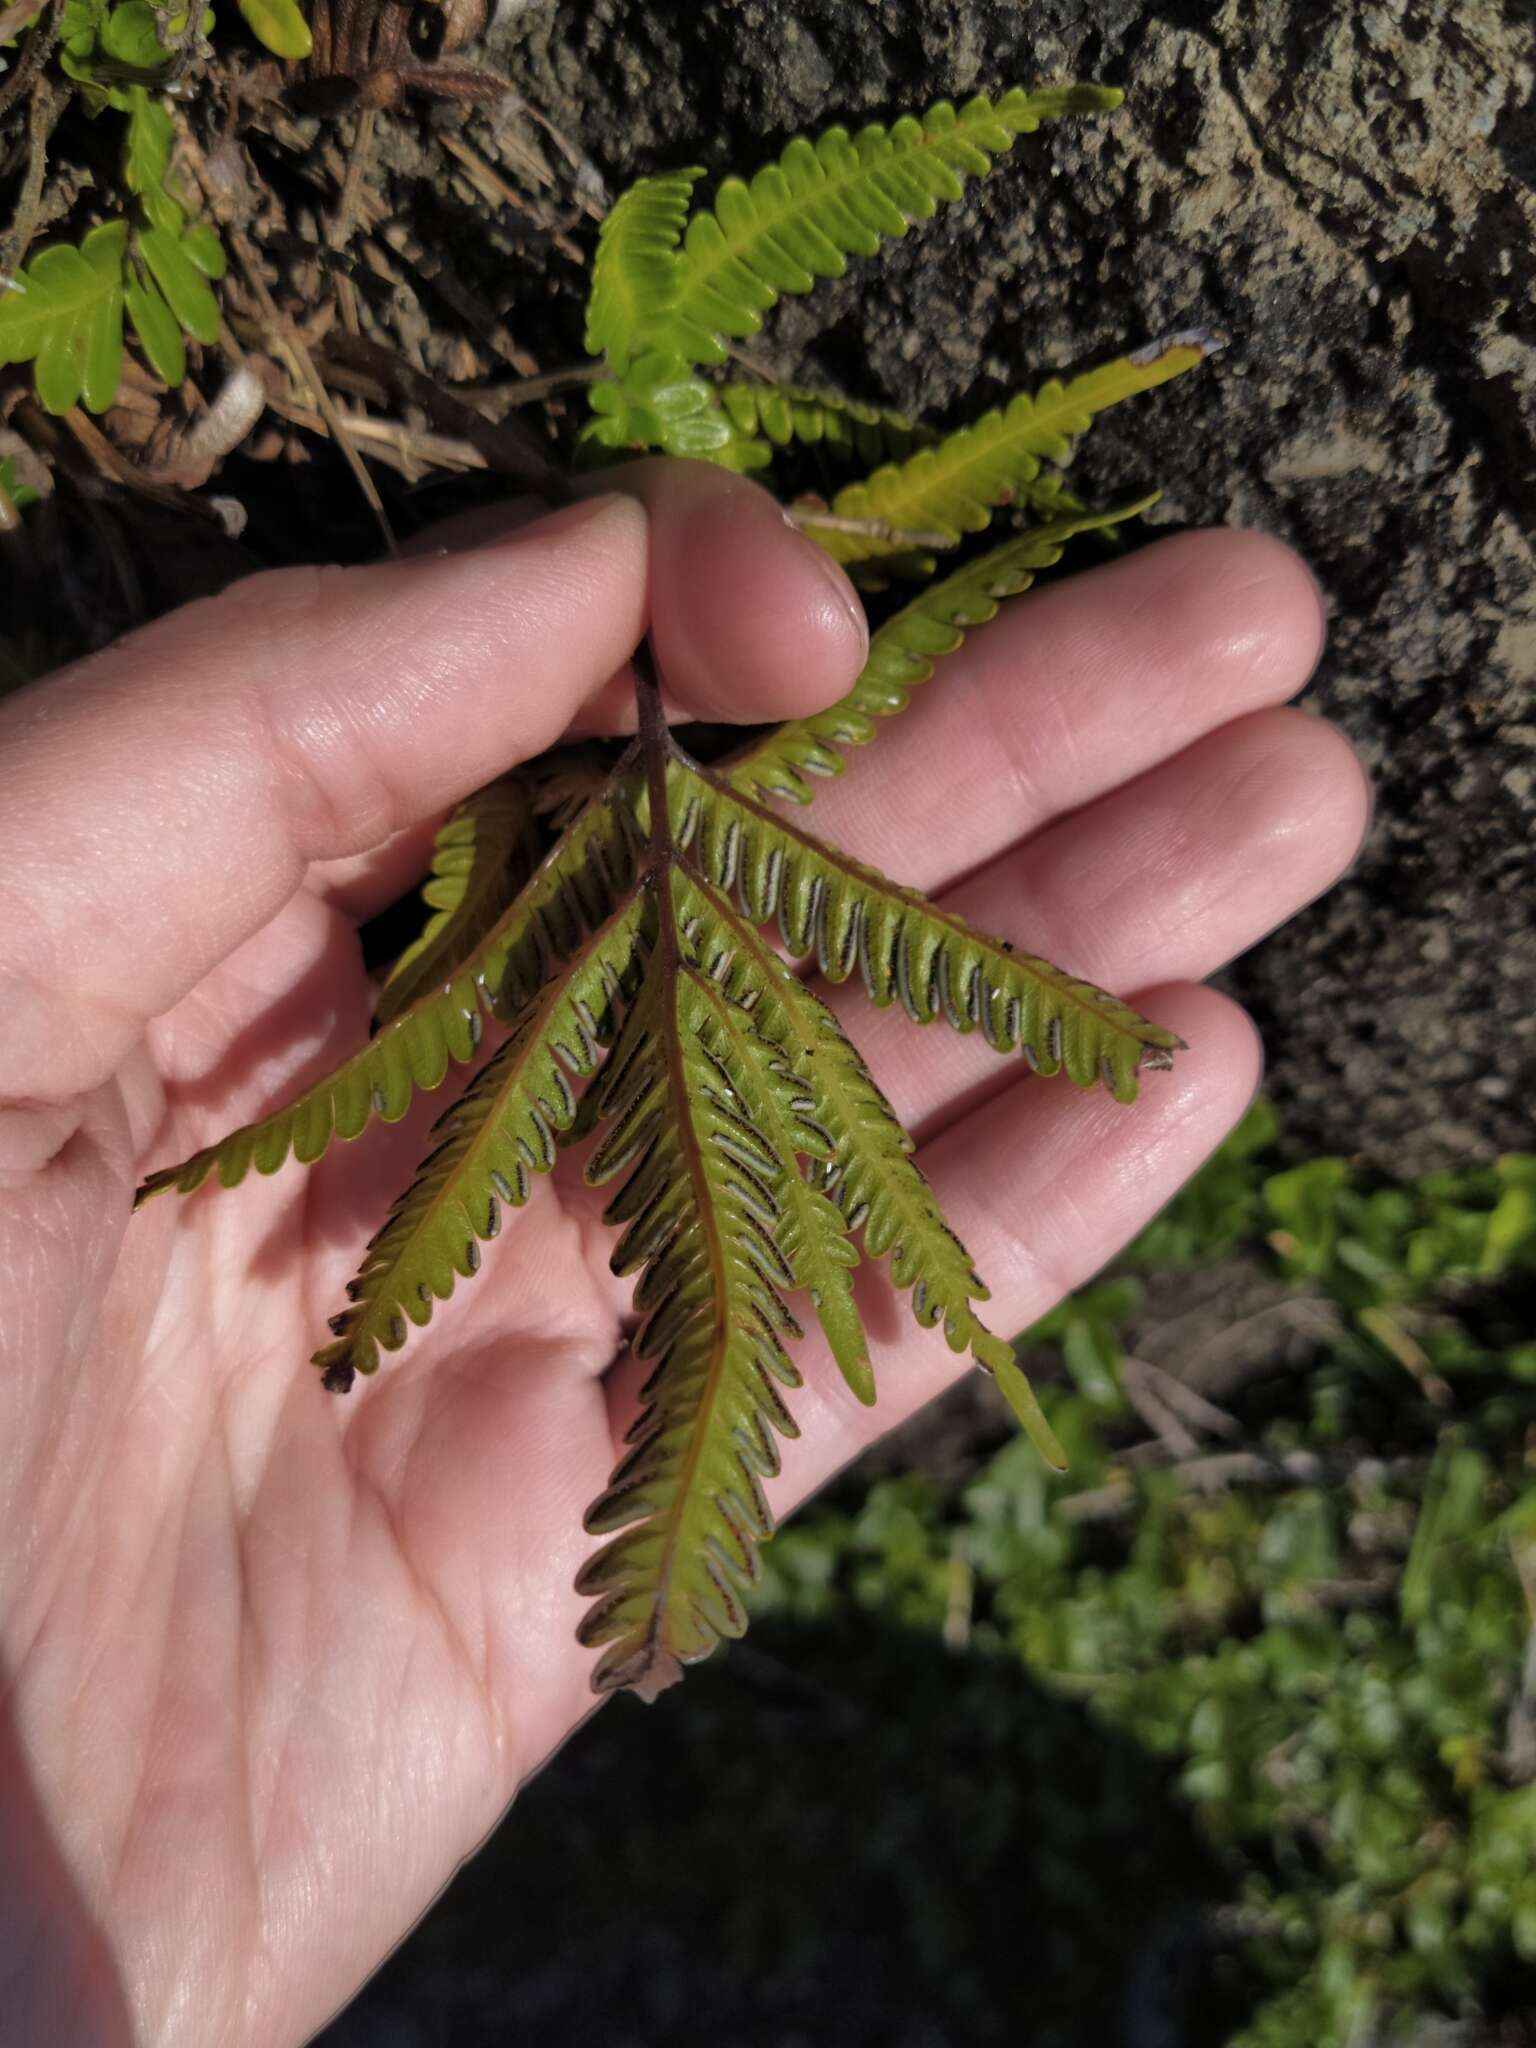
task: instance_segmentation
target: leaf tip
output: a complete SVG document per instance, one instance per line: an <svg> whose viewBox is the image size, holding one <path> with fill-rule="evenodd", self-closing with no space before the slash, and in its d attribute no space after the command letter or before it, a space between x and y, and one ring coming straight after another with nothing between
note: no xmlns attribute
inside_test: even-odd
<svg viewBox="0 0 1536 2048"><path fill-rule="evenodd" d="M1200 326L1195 326L1160 337L1129 353L1127 360L1137 368L1149 368L1177 350L1193 351L1201 360L1219 353L1228 345L1229 337L1222 330Z"/></svg>
<svg viewBox="0 0 1536 2048"><path fill-rule="evenodd" d="M653 1704L662 1692L681 1681L684 1676L684 1665L673 1653L648 1642L638 1652L601 1660L592 1673L591 1690L600 1697L626 1690L631 1691L647 1705Z"/></svg>

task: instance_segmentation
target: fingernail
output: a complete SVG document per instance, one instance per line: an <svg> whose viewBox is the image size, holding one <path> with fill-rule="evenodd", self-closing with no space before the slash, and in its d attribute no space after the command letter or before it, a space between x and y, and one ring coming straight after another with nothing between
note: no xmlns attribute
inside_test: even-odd
<svg viewBox="0 0 1536 2048"><path fill-rule="evenodd" d="M861 649L861 665L869 650L869 627L865 610L850 580L840 565L803 532L786 513L786 522L792 526L813 556L826 587L835 597L840 608L853 624Z"/></svg>

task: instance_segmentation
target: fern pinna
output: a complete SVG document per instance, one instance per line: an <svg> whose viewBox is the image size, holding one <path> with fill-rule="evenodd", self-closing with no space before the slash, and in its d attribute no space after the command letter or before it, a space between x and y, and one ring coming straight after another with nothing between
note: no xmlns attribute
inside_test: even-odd
<svg viewBox="0 0 1536 2048"><path fill-rule="evenodd" d="M851 1281L859 1260L884 1260L917 1319L988 1370L1047 1459L1061 1454L1007 1343L981 1319L987 1292L914 1161L912 1142L804 968L833 984L858 976L873 1002L983 1036L997 1050L1130 1103L1142 1070L1167 1067L1178 1041L1108 993L1006 944L809 834L792 813L926 683L968 632L1055 562L1074 535L1130 520L1150 499L1091 513L1065 491L1060 470L1097 411L1197 364L1215 342L1194 330L1064 381L1048 380L951 436L840 397L710 376L783 292L802 292L934 211L1040 122L1114 107L1118 93L1077 86L934 107L924 118L792 142L779 160L690 212L696 172L645 179L621 196L603 227L593 276L587 339L603 361L584 438L611 452L660 449L760 471L797 439L854 474L806 528L837 558L876 577L915 576L923 587L873 633L866 666L842 701L705 765L667 729L648 647L634 657L640 732L624 747L562 749L469 798L441 831L426 896L434 916L382 985L369 1044L285 1107L146 1181L140 1197L313 1159L471 1065L475 1076L437 1124L434 1148L372 1242L316 1361L328 1389L346 1391L481 1266L482 1248L566 1145L594 1138L586 1178L613 1187L614 1270L636 1274L637 1352L651 1367L626 1452L586 1524L607 1541L582 1571L583 1642L601 1648L593 1686L651 1693L747 1621L743 1598L770 1522L762 1487L793 1424L795 1297L804 1298L856 1398L874 1401L874 1377ZM1007 536L936 579L935 558L1003 513Z"/></svg>

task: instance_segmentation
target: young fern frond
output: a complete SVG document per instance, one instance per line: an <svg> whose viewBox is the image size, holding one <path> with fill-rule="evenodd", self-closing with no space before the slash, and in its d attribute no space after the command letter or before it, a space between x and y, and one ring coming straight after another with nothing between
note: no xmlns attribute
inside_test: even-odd
<svg viewBox="0 0 1536 2048"><path fill-rule="evenodd" d="M955 544L967 533L983 531L999 507L1023 500L1050 514L1060 507L1059 483L1041 470L1046 462L1059 465L1071 459L1074 438L1087 431L1098 412L1193 369L1221 345L1217 337L1196 328L1151 344L1065 382L1051 379L1032 394L1023 393L942 441L837 492L830 509L838 517L910 531L943 533ZM849 563L904 553L903 544L865 533L822 530L817 541L832 558Z"/></svg>
<svg viewBox="0 0 1536 2048"><path fill-rule="evenodd" d="M687 458L709 460L741 470L764 467L769 458L765 445L739 437L717 402L715 392L681 357L654 349L635 359L622 381L604 380L592 385L588 400L594 416L583 430L582 441L616 449L652 448Z"/></svg>
<svg viewBox="0 0 1536 2048"><path fill-rule="evenodd" d="M827 778L844 772L840 747L865 745L876 737L879 719L895 715L906 707L912 690L930 679L939 660L961 646L966 631L991 619L1004 599L1028 589L1038 572L1059 562L1066 541L1083 532L1112 527L1148 509L1158 496L1154 493L1109 511L1068 517L1036 527L992 550L927 589L872 634L868 659L848 693L822 712L782 724L725 763L721 771L732 787L746 794L809 803L815 793L808 777Z"/></svg>
<svg viewBox="0 0 1536 2048"><path fill-rule="evenodd" d="M871 1000L881 1008L899 1000L910 1020L923 1025L942 1015L962 1034L979 1028L996 1051L1018 1050L1035 1072L1049 1076L1063 1071L1081 1088L1102 1083L1119 1102L1135 1100L1140 1068L1166 1069L1180 1041L1107 992L1050 964L975 933L960 917L814 838L752 798L730 791L698 772L675 763L671 772L676 836L711 882L758 925L774 919L792 957L814 956L824 976L838 984L858 969Z"/></svg>
<svg viewBox="0 0 1536 2048"><path fill-rule="evenodd" d="M353 1305L331 1320L334 1340L312 1358L334 1392L349 1388L355 1374L376 1371L380 1348L396 1350L406 1339L408 1323L429 1323L435 1302L450 1297L457 1276L469 1277L480 1269L480 1244L497 1235L503 1203L520 1207L528 1198L531 1175L548 1172L555 1162L558 1135L571 1127L577 1108L570 1077L591 1075L622 1007L651 907L647 897L634 891L525 1006L509 1037L434 1129L435 1147L369 1247L359 1273L348 1289Z"/></svg>
<svg viewBox="0 0 1536 2048"><path fill-rule="evenodd" d="M808 294L818 279L843 275L849 255L873 256L884 238L903 237L912 223L930 218L941 202L959 200L967 177L984 175L1019 135L1066 115L1109 111L1124 97L1117 90L1089 85L1037 92L1011 90L994 102L979 94L959 109L940 101L920 119L905 116L889 128L873 123L854 134L835 126L816 140L793 139L780 158L747 180L726 179L711 208L694 214L683 241L687 275L664 328L652 341L691 362L720 363L726 358L725 337L742 339L759 333L763 315L783 293Z"/></svg>
<svg viewBox="0 0 1536 2048"><path fill-rule="evenodd" d="M633 875L633 841L629 810L620 804L594 803L541 862L510 905L453 968L451 978L394 1014L360 1050L283 1107L148 1178L137 1191L136 1204L168 1189L191 1193L215 1171L220 1186L235 1187L253 1166L264 1175L277 1171L291 1154L306 1165L321 1157L334 1138L355 1139L375 1120L399 1121L417 1092L439 1088L453 1063L465 1064L477 1057L487 1016L508 1025L610 909Z"/></svg>
<svg viewBox="0 0 1536 2048"><path fill-rule="evenodd" d="M376 1024L386 1023L451 976L509 906L537 859L533 792L525 780L510 775L488 785L457 806L435 836L430 874L420 894L434 913L418 936L395 961L376 994L373 1013Z"/></svg>
<svg viewBox="0 0 1536 2048"><path fill-rule="evenodd" d="M638 181L618 197L605 219L594 262L584 342L589 354L602 356L615 376L623 378L635 356L654 350L669 352L669 327L686 270L678 249L686 220L690 195L703 170L688 169Z"/></svg>
<svg viewBox="0 0 1536 2048"><path fill-rule="evenodd" d="M904 236L913 222L931 218L940 203L961 198L967 177L984 175L1019 135L1069 114L1107 111L1121 103L1118 90L1086 85L1030 93L1015 88L994 102L980 94L959 109L940 101L921 118L867 126L854 135L836 126L813 142L801 136L748 181L730 177L721 186L712 205L682 224L697 170L640 180L618 200L601 230L587 329L588 351L602 355L611 374L588 394L593 415L582 438L610 448L654 447L748 471L768 465L772 450L749 424L752 407L739 397L726 404L694 367L725 361L728 340L758 333L763 313L785 293L807 294L819 278L843 275L849 255L874 255L884 238Z"/></svg>

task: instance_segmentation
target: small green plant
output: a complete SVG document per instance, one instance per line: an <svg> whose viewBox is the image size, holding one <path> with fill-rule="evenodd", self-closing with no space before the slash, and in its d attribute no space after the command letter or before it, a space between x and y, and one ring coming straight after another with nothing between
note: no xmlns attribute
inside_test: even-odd
<svg viewBox="0 0 1536 2048"><path fill-rule="evenodd" d="M78 242L51 243L0 287L0 363L32 363L39 400L50 413L64 413L79 403L98 414L114 403L122 373L125 316L152 370L171 388L186 378L185 334L210 347L219 337L219 308L211 286L225 275L225 255L217 232L207 223L189 222L187 201L172 177L173 124L162 94L174 81L181 50L194 38L206 40L214 28L213 11L173 13L142 0L62 0L58 49L59 67L93 117L112 112L125 120L120 176L128 211L90 227ZM293 0L241 0L241 10L255 34L280 57L304 57L309 52L309 31Z"/></svg>
<svg viewBox="0 0 1536 2048"><path fill-rule="evenodd" d="M125 313L151 367L169 386L179 384L187 374L183 330L208 346L218 339L219 309L209 284L224 275L224 253L213 228L188 222L183 203L169 183L172 125L165 108L140 84L107 90L102 103L127 117L121 176L135 203L134 214L89 228L79 245L55 244L40 251L0 298L0 362L33 362L38 395L49 412L62 413L81 402L98 414L112 404L121 378ZM103 30L134 10L150 19L138 33L152 34L154 12L140 0L129 0L105 18Z"/></svg>
<svg viewBox="0 0 1536 2048"><path fill-rule="evenodd" d="M1529 1452L1536 1415L1529 1304L1536 1267L1536 1156L1513 1154L1484 1167L1393 1182L1331 1158L1282 1169L1273 1157L1274 1117L1264 1104L1104 1279L1065 1302L1019 1341L1053 1375L1040 1397L1073 1462L1059 1478L1009 1444L953 1488L918 1475L882 1481L860 1505L812 1509L776 1545L753 1609L814 1622L867 1614L955 1643L957 1565L967 1653L1014 1663L1100 1724L1170 1762L1179 1796L1226 1872L1229 1908L1208 1916L1210 1952L1238 1951L1249 2017L1232 2048L1348 2048L1355 2041L1409 2039L1430 2015L1494 2017L1536 1959L1536 1500ZM1150 1441L1126 1399L1122 1377L1146 1328L1140 1276L1234 1259L1274 1339L1235 1394L1219 1441ZM1041 2035L1066 2040L1080 1983L1042 1986ZM1307 1331L1306 1370L1284 1366L1284 1338ZM1399 1338L1381 1339L1375 1308L1418 1348L1406 1367Z"/></svg>
<svg viewBox="0 0 1536 2048"><path fill-rule="evenodd" d="M587 341L603 360L588 438L606 451L658 448L768 474L774 445L803 434L851 461L901 454L842 489L819 539L839 560L916 577L925 588L875 632L864 672L831 710L780 727L721 764L701 765L667 729L647 649L635 656L640 730L562 831L549 829L537 765L468 800L438 842L427 931L385 981L370 1043L283 1109L148 1179L140 1197L313 1160L480 1056L488 1025L507 1035L438 1125L434 1149L374 1240L316 1363L328 1388L344 1392L481 1266L481 1247L565 1146L599 1133L586 1177L620 1186L606 1214L622 1230L613 1268L638 1274L636 1352L653 1366L629 1447L586 1525L609 1540L583 1571L584 1643L606 1646L593 1685L651 1692L746 1623L744 1596L770 1523L760 1481L778 1468L774 1436L793 1434L790 1292L806 1295L850 1388L868 1403L875 1385L851 1284L858 1258L885 1259L917 1318L988 1369L1049 1461L1062 1456L1010 1348L977 1314L987 1292L913 1161L913 1145L829 1009L760 930L775 919L785 951L838 983L858 972L873 1002L983 1036L1037 1070L1132 1101L1141 1068L1166 1068L1179 1043L1110 994L968 928L957 917L809 835L775 801L805 802L974 628L1056 562L1073 535L1130 519L1148 498L1102 513L1066 509L1058 472L1097 411L1199 363L1209 338L1183 335L1064 383L1052 380L947 438L829 396L752 391L705 376L785 292L800 292L932 213L1040 122L1114 107L1120 95L1093 86L937 105L924 118L797 141L749 182L730 179L690 218L693 172L642 180L610 212L594 268ZM1005 505L1031 523L937 581L934 553L984 529Z"/></svg>

